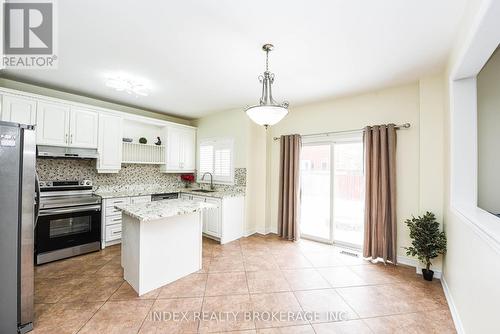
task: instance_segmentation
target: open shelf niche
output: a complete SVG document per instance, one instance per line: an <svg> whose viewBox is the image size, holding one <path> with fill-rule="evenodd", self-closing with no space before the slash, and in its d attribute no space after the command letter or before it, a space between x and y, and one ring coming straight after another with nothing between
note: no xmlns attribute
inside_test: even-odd
<svg viewBox="0 0 500 334"><path fill-rule="evenodd" d="M163 135L164 133L163 126L159 126L149 123L138 122L135 120L124 120L123 129L123 138L132 138L132 142L123 142L122 163L141 164L165 164L165 149L164 145L157 145L153 144L157 141L157 137L164 141ZM147 144L142 144L138 142L141 137L147 138Z"/></svg>

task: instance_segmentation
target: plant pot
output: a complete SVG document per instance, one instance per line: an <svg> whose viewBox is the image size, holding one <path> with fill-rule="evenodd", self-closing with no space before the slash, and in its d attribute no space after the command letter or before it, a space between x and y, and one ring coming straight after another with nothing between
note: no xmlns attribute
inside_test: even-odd
<svg viewBox="0 0 500 334"><path fill-rule="evenodd" d="M428 281L432 281L433 280L433 276L434 272L433 270L428 270L424 268L422 268L422 270L423 278Z"/></svg>

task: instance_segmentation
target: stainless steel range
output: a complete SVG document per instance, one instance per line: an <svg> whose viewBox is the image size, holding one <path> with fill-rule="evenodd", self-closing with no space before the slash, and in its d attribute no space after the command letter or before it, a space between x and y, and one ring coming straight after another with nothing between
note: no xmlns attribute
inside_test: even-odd
<svg viewBox="0 0 500 334"><path fill-rule="evenodd" d="M36 264L41 264L99 250L101 245L101 198L92 193L92 183L89 179L81 181L39 181L40 200L38 220L35 232L35 244Z"/></svg>

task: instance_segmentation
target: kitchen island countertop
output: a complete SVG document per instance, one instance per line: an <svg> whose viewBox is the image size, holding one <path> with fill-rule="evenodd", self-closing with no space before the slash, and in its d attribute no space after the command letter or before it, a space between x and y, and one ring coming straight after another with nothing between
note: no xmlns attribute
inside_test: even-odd
<svg viewBox="0 0 500 334"><path fill-rule="evenodd" d="M159 219L198 212L204 209L218 208L216 204L196 200L176 199L170 199L144 203L115 205L119 209L124 213L142 222L151 221Z"/></svg>

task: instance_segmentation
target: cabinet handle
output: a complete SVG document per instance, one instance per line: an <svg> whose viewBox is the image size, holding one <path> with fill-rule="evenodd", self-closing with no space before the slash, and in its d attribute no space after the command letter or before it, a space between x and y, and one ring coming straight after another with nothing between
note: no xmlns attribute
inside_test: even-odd
<svg viewBox="0 0 500 334"><path fill-rule="evenodd" d="M65 143L68 143L68 135L66 132L65 137Z"/></svg>
<svg viewBox="0 0 500 334"><path fill-rule="evenodd" d="M73 134L71 134L70 137L70 144L74 143L73 142Z"/></svg>
<svg viewBox="0 0 500 334"><path fill-rule="evenodd" d="M121 233L121 231L113 231L112 233L113 235Z"/></svg>

